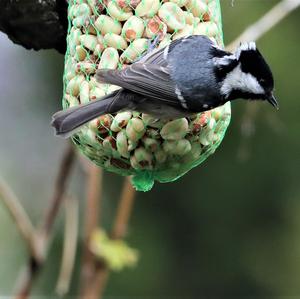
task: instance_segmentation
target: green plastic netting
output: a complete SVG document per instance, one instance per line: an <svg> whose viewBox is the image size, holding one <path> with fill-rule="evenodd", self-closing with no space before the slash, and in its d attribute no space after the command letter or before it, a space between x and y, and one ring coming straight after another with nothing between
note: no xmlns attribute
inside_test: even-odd
<svg viewBox="0 0 300 299"><path fill-rule="evenodd" d="M115 90L120 87L97 82L94 77L96 70L100 68L120 69L135 61L146 52L150 41L159 36L159 47L164 47L173 40L188 35L207 35L218 45L223 46L220 4L218 0L174 0L170 1L148 0L69 0L69 8L68 12L69 26L67 41L68 46L65 59L63 107L66 108L89 102ZM125 176L132 175L132 182L136 189L146 191L151 189L155 180L162 182L172 182L202 162L215 151L221 142L230 121L231 111L229 102L224 106L186 118L171 120L158 120L146 114L133 111L124 111L114 115L104 115L92 121L83 127L72 138L82 153L99 166L105 169Z"/></svg>

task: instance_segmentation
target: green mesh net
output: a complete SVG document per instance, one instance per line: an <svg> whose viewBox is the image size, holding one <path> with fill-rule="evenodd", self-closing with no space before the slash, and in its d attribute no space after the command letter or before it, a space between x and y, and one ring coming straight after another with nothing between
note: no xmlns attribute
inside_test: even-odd
<svg viewBox="0 0 300 299"><path fill-rule="evenodd" d="M97 82L94 77L96 70L101 68L120 69L135 61L145 53L151 41L159 35L159 42L158 47L164 47L173 40L190 35L206 35L216 44L223 46L220 5L218 0L174 0L170 1L148 0L69 0L69 8L68 12L69 26L67 41L68 46L65 59L63 108L71 107L97 99L119 88L120 87ZM109 114L97 118L80 129L72 138L82 153L99 166L107 170L126 176L133 175L132 182L136 189L146 191L152 188L155 180L162 182L170 182L175 180L197 165L201 163L214 152L221 142L230 121L231 111L229 102L223 106L185 118L170 120L158 120L149 115L135 111L123 111L113 115Z"/></svg>

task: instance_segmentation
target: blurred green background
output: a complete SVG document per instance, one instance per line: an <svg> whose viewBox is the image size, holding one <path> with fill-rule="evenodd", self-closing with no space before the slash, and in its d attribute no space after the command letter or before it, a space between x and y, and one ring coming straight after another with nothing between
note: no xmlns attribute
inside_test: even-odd
<svg viewBox="0 0 300 299"><path fill-rule="evenodd" d="M300 146L299 97L300 41L299 37L300 13L298 9L261 39L256 42L272 67L276 81L276 93L281 109L277 112L266 104L253 105L249 108L242 101L233 103L232 121L222 144L215 154L199 167L191 171L176 182L167 184L156 184L151 192L138 194L127 238L130 245L138 249L141 257L136 268L111 275L106 293L106 298L128 297L151 298L226 298L250 296L262 298L293 296L300 297ZM28 51L11 43L4 34L0 33L0 139L0 175L12 186L34 223L38 223L48 205L60 157L66 142L54 136L49 124L51 115L61 107L63 56L53 51ZM11 295L19 271L26 261L26 249L8 213L0 203L0 295ZM221 0L225 43L229 42L278 2L271 0L234 0ZM36 283L33 291L34 295L56 296L54 290L60 264L63 235L63 218L61 214L55 228L56 232L46 265ZM105 227L110 228L123 178L105 172L104 185L104 206L105 212L102 216ZM84 196L84 175L78 164L71 183L70 192L78 198L82 207ZM79 270L77 264L70 295L77 295ZM77 261L81 260L79 247ZM82 222L80 226L82 237Z"/></svg>

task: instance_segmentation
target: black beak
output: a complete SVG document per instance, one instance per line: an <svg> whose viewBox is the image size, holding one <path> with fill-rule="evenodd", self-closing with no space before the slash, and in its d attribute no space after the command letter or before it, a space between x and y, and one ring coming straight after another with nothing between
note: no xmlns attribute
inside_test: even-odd
<svg viewBox="0 0 300 299"><path fill-rule="evenodd" d="M279 110L279 106L277 101L274 95L272 94L270 94L267 99L268 102L274 107L278 110Z"/></svg>

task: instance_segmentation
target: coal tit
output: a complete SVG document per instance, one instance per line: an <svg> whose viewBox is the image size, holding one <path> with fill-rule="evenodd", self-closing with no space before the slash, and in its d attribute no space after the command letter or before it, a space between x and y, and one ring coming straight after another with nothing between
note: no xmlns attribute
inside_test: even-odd
<svg viewBox="0 0 300 299"><path fill-rule="evenodd" d="M109 113L115 113L121 110L133 110L150 114L158 118L166 118L171 119L183 117L215 108L229 101L241 98L247 100L260 100L267 101L277 108L278 104L273 94L274 82L271 70L253 42L241 44L233 54L218 47L207 36L194 35L172 41L169 45L161 49L155 49L136 62L122 70L101 69L97 71L96 77L99 82L117 85L122 88L106 96L90 103L58 112L53 115L52 125L55 129L58 136L69 137L78 128L87 122L101 115Z"/></svg>

